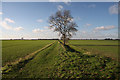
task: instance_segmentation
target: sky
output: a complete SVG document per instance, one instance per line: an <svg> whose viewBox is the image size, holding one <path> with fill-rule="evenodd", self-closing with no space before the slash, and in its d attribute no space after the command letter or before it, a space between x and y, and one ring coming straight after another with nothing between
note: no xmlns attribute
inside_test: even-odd
<svg viewBox="0 0 120 80"><path fill-rule="evenodd" d="M2 2L119 2L120 0L2 0Z"/></svg>
<svg viewBox="0 0 120 80"><path fill-rule="evenodd" d="M26 39L30 39L32 38L39 39L37 38L42 39L60 38L57 32L53 32L53 29L49 29L49 25L48 20L51 15L56 13L58 10L62 10L67 9L65 10L70 10L71 14L74 18L73 21L77 23L78 27L77 26L78 31L76 33L72 38L77 39L95 39L114 38L118 38L118 3L116 2L2 2L2 10L0 11L0 15L2 18L2 20L0 20L0 34L2 34L2 36L0 36L0 39L14 39L23 37Z"/></svg>

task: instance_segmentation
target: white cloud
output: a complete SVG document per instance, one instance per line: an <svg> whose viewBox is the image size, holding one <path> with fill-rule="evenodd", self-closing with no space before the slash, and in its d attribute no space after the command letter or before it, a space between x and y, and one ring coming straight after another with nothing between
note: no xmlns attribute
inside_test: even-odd
<svg viewBox="0 0 120 80"><path fill-rule="evenodd" d="M45 33L53 31L55 28L56 27L50 28L47 26L42 27L45 29L43 29L37 28L32 30L33 33L41 33L39 32Z"/></svg>
<svg viewBox="0 0 120 80"><path fill-rule="evenodd" d="M119 5L115 4L111 6L110 6L109 10L110 14L118 14L118 6Z"/></svg>
<svg viewBox="0 0 120 80"><path fill-rule="evenodd" d="M0 12L0 16L1 15L4 13Z"/></svg>
<svg viewBox="0 0 120 80"><path fill-rule="evenodd" d="M7 30L9 30L20 31L24 29L23 27L15 27L11 26L6 22L12 23L16 23L14 21L8 18L6 18L2 21L0 21L0 26Z"/></svg>
<svg viewBox="0 0 120 80"><path fill-rule="evenodd" d="M110 30L115 28L115 26L108 26L104 27L106 26L100 26L102 27L97 27L94 29L98 31L99 30Z"/></svg>
<svg viewBox="0 0 120 80"><path fill-rule="evenodd" d="M67 5L71 5L69 3L72 1L70 0L49 0L49 2L63 2Z"/></svg>
<svg viewBox="0 0 120 80"><path fill-rule="evenodd" d="M88 8L95 8L97 6L94 4L90 4L92 5L88 5Z"/></svg>
<svg viewBox="0 0 120 80"><path fill-rule="evenodd" d="M57 8L58 10L62 10L63 8L63 6L62 5L58 5Z"/></svg>
<svg viewBox="0 0 120 80"><path fill-rule="evenodd" d="M49 2L63 2L68 3L66 2L71 2L71 0L49 0Z"/></svg>
<svg viewBox="0 0 120 80"><path fill-rule="evenodd" d="M34 33L36 34L32 34L30 35L37 38L44 39L48 39L55 38L59 38L58 33L53 31L53 29L48 28L50 27L45 26L44 29L37 28L32 30L33 33ZM37 36L38 37L36 37L36 36Z"/></svg>
<svg viewBox="0 0 120 80"><path fill-rule="evenodd" d="M41 19L39 19L36 21L42 23L44 21Z"/></svg>
<svg viewBox="0 0 120 80"><path fill-rule="evenodd" d="M25 29L22 27L18 27L13 29L16 31L20 31Z"/></svg>
<svg viewBox="0 0 120 80"><path fill-rule="evenodd" d="M10 23L14 23L16 22L8 18L5 18L5 21Z"/></svg>
<svg viewBox="0 0 120 80"><path fill-rule="evenodd" d="M19 27L13 27L9 25L4 21L2 22L0 22L0 26L7 30L9 30L20 31L24 29L25 28Z"/></svg>
<svg viewBox="0 0 120 80"><path fill-rule="evenodd" d="M46 30L38 29L40 28L32 30L33 33L37 33L45 31Z"/></svg>
<svg viewBox="0 0 120 80"><path fill-rule="evenodd" d="M12 28L12 26L10 26L4 21L2 21L4 22L0 21L0 26L8 30L11 30Z"/></svg>
<svg viewBox="0 0 120 80"><path fill-rule="evenodd" d="M87 27L88 27L92 25L93 24L88 24L88 23L84 25Z"/></svg>
<svg viewBox="0 0 120 80"><path fill-rule="evenodd" d="M114 32L113 33L109 32L104 33L100 31L98 31L95 33L91 30L86 30L88 31L83 30L81 31L79 30L75 33L77 34L73 36L73 39L105 39L106 37L113 38L113 39L118 38L117 36L119 34ZM106 35L106 33L109 34L110 33L112 35Z"/></svg>
<svg viewBox="0 0 120 80"><path fill-rule="evenodd" d="M47 26L43 27L46 29L49 29L49 27Z"/></svg>

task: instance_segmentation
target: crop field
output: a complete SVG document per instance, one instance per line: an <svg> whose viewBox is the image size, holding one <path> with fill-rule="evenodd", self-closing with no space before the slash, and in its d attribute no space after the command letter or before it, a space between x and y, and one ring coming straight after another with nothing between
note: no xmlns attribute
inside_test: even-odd
<svg viewBox="0 0 120 80"><path fill-rule="evenodd" d="M69 44L73 46L78 50L81 51L82 49L83 53L85 51L90 53L91 54L96 54L104 56L111 57L113 59L118 60L118 51L119 47L118 46L120 46L120 45L118 45L118 41L116 40L71 40L70 39Z"/></svg>
<svg viewBox="0 0 120 80"><path fill-rule="evenodd" d="M2 65L4 65L9 62L19 59L21 57L23 57L39 49L52 42L54 42L50 40L46 41L42 40L40 41L32 40L34 41L30 40L26 40L28 41L24 40L24 41L18 40L14 41L16 40L10 40L12 41L5 40L7 41L2 41L2 56L3 60L2 61Z"/></svg>
<svg viewBox="0 0 120 80"><path fill-rule="evenodd" d="M87 40L70 40L68 44L65 46L63 46L62 42L57 40L15 40L17 41L11 40L13 41L2 41L3 44L2 51L3 49L2 54L3 58L2 63L3 61L2 70L2 75L3 79L6 78L30 78L32 79L37 78L35 79L44 78L109 78L118 79L119 74L120 72L119 71L120 67L118 67L118 61L115 60L117 59L112 59L118 57L117 53L118 49L118 41L111 41ZM89 51L89 55L84 53L88 53Z"/></svg>

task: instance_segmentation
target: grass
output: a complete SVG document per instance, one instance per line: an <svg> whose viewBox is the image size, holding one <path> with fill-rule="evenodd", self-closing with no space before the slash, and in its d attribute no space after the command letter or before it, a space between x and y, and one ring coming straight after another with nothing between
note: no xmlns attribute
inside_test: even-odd
<svg viewBox="0 0 120 80"><path fill-rule="evenodd" d="M114 52L113 48L111 49L110 47L112 46L92 46L88 46L85 48L84 48L81 46L76 46L72 44L76 44L80 41L74 42L72 41L70 45L66 45L64 48L63 44L58 41L55 42L55 43L43 50L37 53L34 57L29 60L24 60L23 62L19 62L19 64L11 65L9 65L7 66L8 70L7 71L3 71L3 75L2 73L3 78L29 78L33 79L46 78L57 78L55 79L62 78L73 78L90 79L99 78L117 80L120 75L120 70L119 72L120 67L118 66L118 62L109 57L103 56L96 54L92 53L92 50L90 55L86 54L83 53L92 49L88 49L92 47L92 48L100 53L100 51L106 53L106 55L108 55L107 50L110 51L110 50ZM111 42L102 41L106 45L116 45L112 43L114 42L109 43ZM44 41L44 44L50 43L50 41ZM94 42L90 41L90 42L88 41L88 44L92 44ZM37 43L36 42L36 46L37 46L40 48ZM103 45L103 43L102 44L98 43L99 45ZM81 44L83 44L83 43L79 43ZM86 46L87 44L87 43L85 44ZM15 54L14 52L13 56ZM53 42L52 40L51 43ZM38 42L40 42L39 40ZM111 52L110 54L112 54ZM97 41L96 42L97 44ZM107 48L108 47L110 48ZM105 49L102 49L103 48Z"/></svg>
<svg viewBox="0 0 120 80"><path fill-rule="evenodd" d="M47 40L49 41L43 40L13 40L9 41L2 41L2 59L3 57L2 63L3 67L6 63L14 61L31 53L39 49L52 42L54 41L50 40Z"/></svg>
<svg viewBox="0 0 120 80"><path fill-rule="evenodd" d="M69 40L69 44L76 45L118 45L118 41L116 40Z"/></svg>
<svg viewBox="0 0 120 80"><path fill-rule="evenodd" d="M53 68L54 70L54 65L56 62L58 55L62 48L61 47L57 41L56 43L55 43L51 46L47 48L48 49L42 51L35 56L35 58L34 58L28 62L23 64L22 67L20 63L19 66L19 68L17 65L13 65L12 68L13 69L9 72L6 73L8 74L4 74L3 77L4 78L8 77L9 78L15 78L13 77L18 78L18 77L23 78L47 78L51 77L49 76L52 72Z"/></svg>
<svg viewBox="0 0 120 80"><path fill-rule="evenodd" d="M75 46L76 49L80 51L83 51L81 50L88 52L90 52L92 54L96 54L104 56L110 57L116 60L118 60L118 47L119 49L118 45L118 41L116 40L111 40L113 41L109 40L70 40L69 43L70 45Z"/></svg>
<svg viewBox="0 0 120 80"><path fill-rule="evenodd" d="M54 74L52 76L56 78L74 78L89 79L99 78L100 79L118 79L118 75L119 71L118 64L117 62L108 57L106 57L95 55L90 55L84 54L74 49L69 46L66 46L67 50L67 51L62 53L61 55L60 53L59 60L55 66L58 67L54 70Z"/></svg>

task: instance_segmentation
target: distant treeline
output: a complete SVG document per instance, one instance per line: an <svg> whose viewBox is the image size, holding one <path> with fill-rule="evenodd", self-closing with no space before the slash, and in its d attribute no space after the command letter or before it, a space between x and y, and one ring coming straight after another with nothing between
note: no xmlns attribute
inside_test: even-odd
<svg viewBox="0 0 120 80"><path fill-rule="evenodd" d="M60 40L58 39L0 39L3 40Z"/></svg>
<svg viewBox="0 0 120 80"><path fill-rule="evenodd" d="M3 40L61 40L59 39L0 39ZM71 40L120 40L120 39L117 39L108 38L104 39L68 39Z"/></svg>
<svg viewBox="0 0 120 80"><path fill-rule="evenodd" d="M72 40L120 40L120 39L115 39L108 38L104 39L69 39Z"/></svg>

